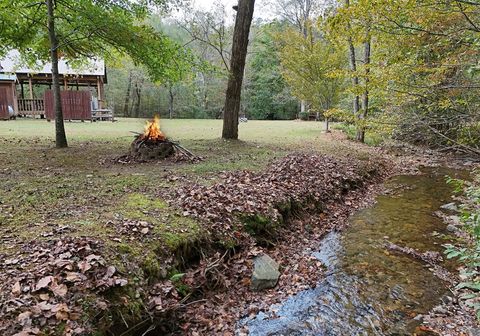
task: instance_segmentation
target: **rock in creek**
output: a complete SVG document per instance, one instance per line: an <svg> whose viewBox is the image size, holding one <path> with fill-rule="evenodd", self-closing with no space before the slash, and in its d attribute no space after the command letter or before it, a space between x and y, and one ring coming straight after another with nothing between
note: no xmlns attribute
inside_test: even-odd
<svg viewBox="0 0 480 336"><path fill-rule="evenodd" d="M279 266L272 258L265 254L257 256L254 261L254 269L251 281L251 285L253 290L257 291L261 290L275 287L278 281L280 274L279 269L278 271Z"/></svg>
<svg viewBox="0 0 480 336"><path fill-rule="evenodd" d="M453 201L452 203L448 203L441 206L440 207L441 209L453 212L459 212L459 210L457 206Z"/></svg>

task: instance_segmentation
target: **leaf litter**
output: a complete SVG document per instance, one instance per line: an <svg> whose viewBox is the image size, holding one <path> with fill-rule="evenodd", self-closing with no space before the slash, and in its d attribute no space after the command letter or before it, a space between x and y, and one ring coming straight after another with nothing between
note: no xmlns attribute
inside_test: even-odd
<svg viewBox="0 0 480 336"><path fill-rule="evenodd" d="M386 162L351 159L339 159L324 155L304 153L293 153L272 163L262 172L240 171L221 173L221 181L207 186L195 183L175 184L180 187L159 190L157 194L186 216L196 219L209 234L210 241L198 263L188 264L180 280L163 279L152 282L143 291L152 323L163 323L157 318L173 311L183 333L194 335L233 335L235 323L239 318L257 313L283 298L315 285L321 276L322 264L308 253L326 232L340 227L351 212L371 201L375 181L385 177L390 168ZM23 244L19 252L9 255L0 255L0 305L0 332L9 335L36 335L46 331L54 332L61 324L63 335L84 335L96 328L83 318L85 298L90 298L99 311L107 310L110 304L102 295L113 287L135 286L126 275L119 274L115 266L108 264L108 258L103 243L91 238L50 238L46 241L34 241ZM276 288L260 293L250 291L250 280L254 256L266 252L281 265L281 277ZM244 224L244 219L253 216L264 218L274 229L274 234L268 237L268 244L261 243L250 234ZM140 223L130 223L138 229L132 235L148 236L151 226ZM129 230L121 229L124 235Z"/></svg>

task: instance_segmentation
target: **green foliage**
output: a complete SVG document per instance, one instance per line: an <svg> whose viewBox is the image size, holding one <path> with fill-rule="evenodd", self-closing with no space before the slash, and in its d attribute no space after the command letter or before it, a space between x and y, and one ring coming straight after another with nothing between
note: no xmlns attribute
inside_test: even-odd
<svg viewBox="0 0 480 336"><path fill-rule="evenodd" d="M335 45L347 45L349 38L355 48L357 59L361 59L364 41L370 38L372 42L372 61L367 67L361 62L357 62L357 71L345 70L338 73L348 80L346 93L351 97L361 94L368 88L371 104L376 111L373 116L370 112L365 121L366 128L382 128L393 131L396 138L430 146L443 146L456 147L478 153L480 143L475 131L480 120L478 94L475 90L479 77L478 68L479 44L477 19L480 5L473 2L457 1L453 2L423 1L421 5L413 0L390 1L386 0L377 1L359 0L351 1L349 8L341 7L327 19L326 34ZM355 76L359 78L360 85L354 87L349 80Z"/></svg>
<svg viewBox="0 0 480 336"><path fill-rule="evenodd" d="M448 259L457 258L463 265L460 276L464 281L457 286L458 289L468 289L468 292L462 296L468 305L474 308L477 314L477 317L480 321L480 172L477 171L473 182L454 179L449 179L448 183L454 185L457 192L462 192L461 219L463 226L463 230L468 233L471 239L462 241L460 245L445 244L445 252Z"/></svg>
<svg viewBox="0 0 480 336"><path fill-rule="evenodd" d="M320 19L317 23L309 22L307 25L308 29L305 35L294 28L289 28L276 35L277 40L279 44L280 56L283 76L290 86L294 95L298 98L309 102L311 112L319 112L326 114L338 104L343 84L343 79L338 77L335 72L345 66L346 62L345 52L342 48L335 46L324 37L322 31L323 24Z"/></svg>
<svg viewBox="0 0 480 336"><path fill-rule="evenodd" d="M385 134L378 133L373 131L370 131L366 133L365 143L372 146L377 146L381 144L385 141L388 136ZM333 126L334 129L338 129L345 133L347 137L351 140L355 140L356 134L356 125L352 123L348 123L342 122L343 123L338 123Z"/></svg>
<svg viewBox="0 0 480 336"><path fill-rule="evenodd" d="M254 51L250 61L250 66L247 78L246 94L247 98L246 107L249 117L255 119L294 119L296 115L298 107L298 102L290 93L286 83L281 73L280 62L274 37L284 26L276 22L259 27L252 47Z"/></svg>
<svg viewBox="0 0 480 336"><path fill-rule="evenodd" d="M157 81L163 81L167 79L179 80L185 75L189 68L191 57L188 53L169 38L143 22L154 8L165 5L165 1L161 0L144 1L140 2L125 0L120 1L64 0L56 0L54 9L56 32L59 45L58 51L60 56L72 62L81 62L87 57L94 57L99 56L109 59L115 58L121 55L128 55L135 64L143 64L152 78ZM18 49L27 61L33 63L39 60L48 61L50 50L47 28L44 23L46 19L46 6L44 2L38 2L31 0L21 0L17 1L3 1L0 5L1 18L7 18L6 23L10 28L0 31L0 53L12 48Z"/></svg>

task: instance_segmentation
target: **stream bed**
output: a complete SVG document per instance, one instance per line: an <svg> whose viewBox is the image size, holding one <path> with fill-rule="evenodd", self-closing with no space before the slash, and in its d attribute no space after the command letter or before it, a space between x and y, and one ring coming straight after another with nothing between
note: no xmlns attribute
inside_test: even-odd
<svg viewBox="0 0 480 336"><path fill-rule="evenodd" d="M399 245L411 247L421 251L442 251L445 242L446 226L434 213L443 204L450 202L452 190L446 183L445 175L458 176L461 172L442 168L427 168L420 175L396 176L386 182L387 193L379 196L375 205L359 211L350 218L348 228L342 232L332 232L325 237L314 254L327 268L326 273L322 275L316 288L304 291L271 308L268 312L261 312L254 317L241 320L238 325L248 326L250 335L410 335L421 322L419 315L424 314L440 302L448 292L447 284L435 276L424 263L404 255L388 251L384 246L387 240ZM452 269L452 264L443 265Z"/></svg>

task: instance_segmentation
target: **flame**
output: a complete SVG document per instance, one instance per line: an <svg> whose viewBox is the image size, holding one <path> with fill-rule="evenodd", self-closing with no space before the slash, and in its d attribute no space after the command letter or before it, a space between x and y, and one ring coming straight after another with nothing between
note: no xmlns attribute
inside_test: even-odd
<svg viewBox="0 0 480 336"><path fill-rule="evenodd" d="M157 115L151 121L147 121L143 135L143 138L146 139L156 141L162 140L166 140L166 136L164 134L160 129L160 125L159 123L160 119Z"/></svg>

